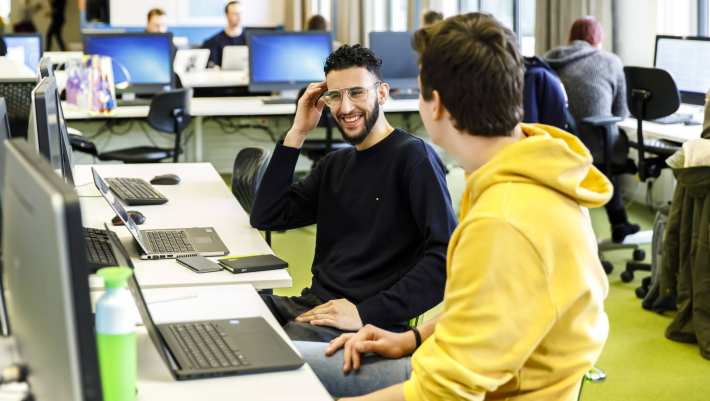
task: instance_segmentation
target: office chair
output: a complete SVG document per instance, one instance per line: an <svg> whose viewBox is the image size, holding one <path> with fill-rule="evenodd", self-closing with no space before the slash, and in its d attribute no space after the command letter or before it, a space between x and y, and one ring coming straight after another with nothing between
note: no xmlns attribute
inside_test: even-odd
<svg viewBox="0 0 710 401"><path fill-rule="evenodd" d="M158 131L175 135L174 148L163 148L155 146L141 146L99 153L94 143L78 135L69 135L74 150L90 154L102 161L120 161L126 163L153 163L172 158L172 162L178 162L179 156L182 152L181 146L182 132L189 125L191 118L189 111L192 94L192 89L176 89L155 94L151 101L147 122L152 128Z"/></svg>
<svg viewBox="0 0 710 401"><path fill-rule="evenodd" d="M327 154L334 150L336 150L350 147L351 145L341 140L333 140L333 129L336 125L328 107L325 107L318 123L317 127L325 128L326 134L325 139L306 139L301 149L301 152L312 161L314 165ZM299 92L296 102L297 103L307 88L302 88Z"/></svg>
<svg viewBox="0 0 710 401"><path fill-rule="evenodd" d="M646 183L650 192L652 183L651 179L659 177L663 169L669 167L664 161L682 147L677 144L662 140L645 140L643 133L643 121L661 118L675 113L680 105L680 95L672 76L666 71L661 69L641 67L624 67L627 89L627 100L630 113L637 121L637 142L630 141L630 147L636 149L638 153L638 175L640 180ZM647 263L629 262L621 276L622 281L627 282L633 280L635 271L651 271L651 265ZM647 294L650 283L650 278L644 278L642 286L637 289L636 295L642 298Z"/></svg>
<svg viewBox="0 0 710 401"><path fill-rule="evenodd" d="M625 174L637 174L636 166L628 156L629 141L626 135L622 130L616 131L616 124L622 121L622 118L613 116L593 116L580 120L578 135L591 151L595 147L590 145L591 141L598 139L597 145L601 145L597 152L593 152L595 163L607 177ZM639 262L645 259L645 253L638 243L630 243L626 242L616 243L609 238L601 240L598 244L599 257L606 273L610 274L613 270L613 265L608 261L604 259L603 254L608 251L622 250L627 249L633 251L632 256L634 262ZM575 122L571 121L568 125L576 130L578 129ZM572 115L567 115L569 120Z"/></svg>
<svg viewBox="0 0 710 401"><path fill-rule="evenodd" d="M261 148L248 147L239 151L235 158L233 167L232 182L231 188L234 195L247 214L251 214L253 205L259 186L270 160L270 154ZM265 239L268 245L271 246L271 231L267 230L265 233Z"/></svg>

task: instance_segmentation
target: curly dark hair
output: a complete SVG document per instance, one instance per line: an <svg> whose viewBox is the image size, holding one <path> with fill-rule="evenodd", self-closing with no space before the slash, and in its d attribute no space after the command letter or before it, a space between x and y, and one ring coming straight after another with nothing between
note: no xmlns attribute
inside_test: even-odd
<svg viewBox="0 0 710 401"><path fill-rule="evenodd" d="M347 69L353 67L361 67L365 68L379 79L382 79L380 71L382 60L375 55L371 50L358 44L352 46L345 44L330 54L325 63L324 70L326 76L330 71Z"/></svg>

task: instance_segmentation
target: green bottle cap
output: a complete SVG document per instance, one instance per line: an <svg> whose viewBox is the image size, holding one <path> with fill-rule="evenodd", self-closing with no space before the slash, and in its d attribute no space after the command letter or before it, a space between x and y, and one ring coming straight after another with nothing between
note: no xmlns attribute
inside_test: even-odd
<svg viewBox="0 0 710 401"><path fill-rule="evenodd" d="M128 279L133 273L131 269L126 267L106 267L98 270L97 273L104 281L106 288L112 289L125 287Z"/></svg>

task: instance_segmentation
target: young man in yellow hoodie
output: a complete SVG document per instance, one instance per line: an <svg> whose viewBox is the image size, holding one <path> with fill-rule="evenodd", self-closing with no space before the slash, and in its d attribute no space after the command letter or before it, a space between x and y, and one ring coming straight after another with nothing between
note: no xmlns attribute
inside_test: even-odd
<svg viewBox="0 0 710 401"><path fill-rule="evenodd" d="M575 400L583 374L592 367L600 354L608 334L608 321L603 306L609 285L598 258L595 238L587 208L604 206L612 194L612 185L592 164L592 156L577 138L551 126L522 124L523 65L514 34L489 14L474 13L453 17L415 34L415 46L420 55L420 115L433 141L455 157L470 175L462 202L460 223L449 242L443 311L437 319L409 332L393 333L368 325L355 334L344 334L327 344L297 343L309 363L333 396L357 396L356 400L405 400L409 401L468 400Z"/></svg>

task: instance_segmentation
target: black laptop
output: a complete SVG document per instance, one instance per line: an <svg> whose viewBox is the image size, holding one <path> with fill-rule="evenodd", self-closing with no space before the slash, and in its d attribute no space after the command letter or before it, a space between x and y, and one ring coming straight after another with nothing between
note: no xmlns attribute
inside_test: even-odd
<svg viewBox="0 0 710 401"><path fill-rule="evenodd" d="M133 275L129 281L129 287L145 325L153 342L175 379L184 380L251 373L279 371L296 369L305 364L303 360L276 332L262 317L256 317L201 321L167 323L155 325L138 284Z"/></svg>

